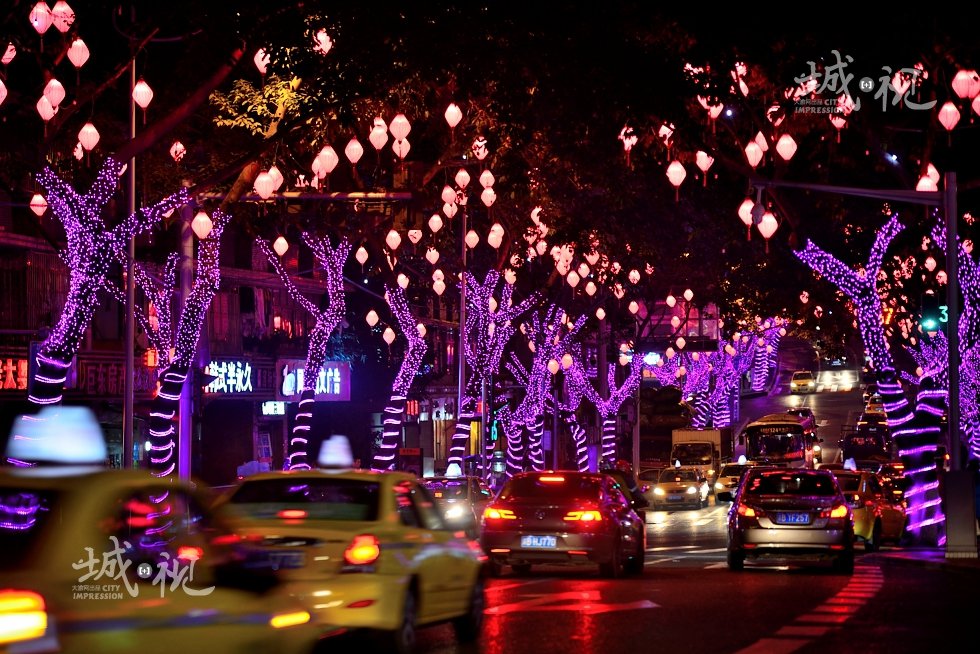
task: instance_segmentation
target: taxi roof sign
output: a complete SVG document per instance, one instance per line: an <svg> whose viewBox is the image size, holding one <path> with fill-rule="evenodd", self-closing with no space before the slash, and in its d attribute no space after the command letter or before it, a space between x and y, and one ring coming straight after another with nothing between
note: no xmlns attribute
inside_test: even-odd
<svg viewBox="0 0 980 654"><path fill-rule="evenodd" d="M318 466L321 468L336 469L341 468L352 468L354 463L353 457L349 441L345 435L332 435L321 444L318 460Z"/></svg>
<svg viewBox="0 0 980 654"><path fill-rule="evenodd" d="M460 466L457 462L453 462L448 465L446 471L445 475L448 477L458 477L462 476L462 470Z"/></svg>
<svg viewBox="0 0 980 654"><path fill-rule="evenodd" d="M26 414L19 416L12 425L6 448L6 458L15 465L57 464L74 465L106 464L107 450L103 432L93 412L88 407L52 405L43 407L37 414Z"/></svg>

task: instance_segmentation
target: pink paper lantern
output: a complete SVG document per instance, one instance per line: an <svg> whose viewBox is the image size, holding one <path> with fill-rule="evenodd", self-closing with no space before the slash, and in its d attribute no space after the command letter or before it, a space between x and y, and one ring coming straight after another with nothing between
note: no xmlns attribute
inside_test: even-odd
<svg viewBox="0 0 980 654"><path fill-rule="evenodd" d="M253 62L260 74L264 76L267 72L267 68L271 60L270 55L263 49L259 49L253 57Z"/></svg>
<svg viewBox="0 0 980 654"><path fill-rule="evenodd" d="M329 145L323 147L318 155L322 171L326 174L330 174L335 169L339 162L339 158L335 150Z"/></svg>
<svg viewBox="0 0 980 654"><path fill-rule="evenodd" d="M273 245L273 248L277 255L281 257L288 251L289 247L289 243L283 236L279 236L275 241Z"/></svg>
<svg viewBox="0 0 980 654"><path fill-rule="evenodd" d="M100 139L100 135L94 125L90 122L87 122L81 129L78 135L78 139L82 146L87 151L91 151L98 143Z"/></svg>
<svg viewBox="0 0 980 654"><path fill-rule="evenodd" d="M451 129L456 127L462 119L462 110L454 103L450 103L446 110L444 115L448 125Z"/></svg>
<svg viewBox="0 0 980 654"><path fill-rule="evenodd" d="M784 134L779 137L776 146L776 151L785 161L789 161L794 155L797 150L797 144L790 134Z"/></svg>
<svg viewBox="0 0 980 654"><path fill-rule="evenodd" d="M364 151L362 146L356 138L352 138L345 148L345 155L352 165L357 163L363 155Z"/></svg>
<svg viewBox="0 0 980 654"><path fill-rule="evenodd" d="M465 189L468 185L471 179L469 174L465 168L460 168L457 172L454 178L457 185L460 189Z"/></svg>
<svg viewBox="0 0 980 654"><path fill-rule="evenodd" d="M140 79L133 88L132 95L133 100L144 110L148 107L153 97L153 92L149 85L142 79Z"/></svg>
<svg viewBox="0 0 980 654"><path fill-rule="evenodd" d="M30 209L39 217L44 214L48 206L45 198L40 193L35 193L29 203Z"/></svg>
<svg viewBox="0 0 980 654"><path fill-rule="evenodd" d="M485 188L492 187L495 182L494 176L490 170L484 170L481 174L479 180L480 184Z"/></svg>
<svg viewBox="0 0 980 654"><path fill-rule="evenodd" d="M0 57L0 63L6 65L10 63L15 57L17 53L17 50L13 43L8 43L5 48L2 57Z"/></svg>
<svg viewBox="0 0 980 654"><path fill-rule="evenodd" d="M202 210L196 214L191 223L192 230L199 240L203 240L207 238L213 227L213 222L205 212Z"/></svg>
<svg viewBox="0 0 980 654"><path fill-rule="evenodd" d="M752 168L756 168L761 161L763 154L763 150L756 141L750 141L745 147L744 151L748 162Z"/></svg>
<svg viewBox="0 0 980 654"><path fill-rule="evenodd" d="M61 102L65 97L65 87L56 79L52 77L46 85L43 91L43 94L54 108L57 108Z"/></svg>
<svg viewBox="0 0 980 654"><path fill-rule="evenodd" d="M960 118L960 113L956 106L950 101L948 101L939 108L938 117L939 121L947 131L951 131L956 125Z"/></svg>
<svg viewBox="0 0 980 654"><path fill-rule="evenodd" d="M750 198L745 198L737 210L738 215L741 220L747 227L751 227L753 220L752 212L755 205L754 201Z"/></svg>
<svg viewBox="0 0 980 654"><path fill-rule="evenodd" d="M78 69L86 63L89 58L90 54L88 47L81 38L75 38L67 51L67 55L72 64Z"/></svg>
<svg viewBox="0 0 980 654"><path fill-rule="evenodd" d="M275 192L275 181L271 175L266 171L262 171L255 179L254 186L256 193L264 200L269 198Z"/></svg>
<svg viewBox="0 0 980 654"><path fill-rule="evenodd" d="M56 109L51 104L47 97L43 96L37 101L36 108L43 121L47 122L55 115Z"/></svg>
<svg viewBox="0 0 980 654"><path fill-rule="evenodd" d="M75 13L65 0L58 0L51 9L52 19L52 23L57 30L62 33L66 33L71 27L75 19Z"/></svg>
<svg viewBox="0 0 980 654"><path fill-rule="evenodd" d="M955 75L951 83L954 92L959 98L964 99L968 98L972 99L976 97L980 94L980 75L974 70L961 69Z"/></svg>
<svg viewBox="0 0 980 654"><path fill-rule="evenodd" d="M406 139L395 139L392 145L392 150L400 159L404 159L407 155L410 149L410 142Z"/></svg>
<svg viewBox="0 0 980 654"><path fill-rule="evenodd" d="M38 34L42 35L49 29L52 24L54 19L50 8L43 0L35 4L30 13L29 18L32 25Z"/></svg>
<svg viewBox="0 0 980 654"><path fill-rule="evenodd" d="M175 162L179 162L183 158L186 153L186 149L184 145L179 141L175 141L172 145L169 152L171 156Z"/></svg>
<svg viewBox="0 0 980 654"><path fill-rule="evenodd" d="M404 140L411 131L411 125L403 113L398 113L392 120L388 129L393 137L397 140Z"/></svg>

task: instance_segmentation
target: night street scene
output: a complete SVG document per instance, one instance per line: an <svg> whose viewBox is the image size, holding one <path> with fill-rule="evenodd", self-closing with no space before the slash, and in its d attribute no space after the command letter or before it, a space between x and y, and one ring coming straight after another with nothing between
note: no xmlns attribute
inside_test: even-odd
<svg viewBox="0 0 980 654"><path fill-rule="evenodd" d="M980 588L980 263L974 250L980 201L980 46L972 23L951 8L849 13L846 7L773 5L668 7L649 2L553 3L129 2L11 0L0 15L0 654L174 653L602 654L629 650L758 654L933 651L967 647L977 638L969 616Z"/></svg>

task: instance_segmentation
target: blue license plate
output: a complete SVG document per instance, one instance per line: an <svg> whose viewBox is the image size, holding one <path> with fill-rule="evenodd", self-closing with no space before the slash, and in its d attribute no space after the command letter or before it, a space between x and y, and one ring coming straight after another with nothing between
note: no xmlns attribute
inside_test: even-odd
<svg viewBox="0 0 980 654"><path fill-rule="evenodd" d="M305 554L302 552L288 552L276 550L270 550L266 552L267 559L273 569L293 569L305 567Z"/></svg>
<svg viewBox="0 0 980 654"><path fill-rule="evenodd" d="M521 547L531 549L553 549L557 547L557 540L555 536L526 535L521 537Z"/></svg>
<svg viewBox="0 0 980 654"><path fill-rule="evenodd" d="M678 495L671 495L669 496L668 497L668 501L682 501L684 498L684 496Z"/></svg>
<svg viewBox="0 0 980 654"><path fill-rule="evenodd" d="M792 513L786 512L777 513L777 522L781 524L810 524L810 514L805 512L796 512Z"/></svg>

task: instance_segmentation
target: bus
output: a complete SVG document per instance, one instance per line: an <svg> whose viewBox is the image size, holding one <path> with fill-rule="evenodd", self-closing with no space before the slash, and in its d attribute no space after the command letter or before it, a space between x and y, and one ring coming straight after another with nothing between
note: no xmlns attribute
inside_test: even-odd
<svg viewBox="0 0 980 654"><path fill-rule="evenodd" d="M789 467L814 468L813 442L807 435L805 427L795 416L785 413L776 413L763 416L748 424L739 436L739 444L744 446L746 459L759 463L774 465L784 465Z"/></svg>

